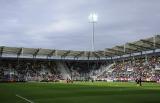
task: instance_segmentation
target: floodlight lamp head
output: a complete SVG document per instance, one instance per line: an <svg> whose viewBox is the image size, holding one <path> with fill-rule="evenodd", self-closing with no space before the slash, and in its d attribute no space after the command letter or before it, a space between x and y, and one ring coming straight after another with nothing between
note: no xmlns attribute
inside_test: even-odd
<svg viewBox="0 0 160 103"><path fill-rule="evenodd" d="M95 13L90 13L89 18L88 16L89 21L94 23L98 21L98 15Z"/></svg>

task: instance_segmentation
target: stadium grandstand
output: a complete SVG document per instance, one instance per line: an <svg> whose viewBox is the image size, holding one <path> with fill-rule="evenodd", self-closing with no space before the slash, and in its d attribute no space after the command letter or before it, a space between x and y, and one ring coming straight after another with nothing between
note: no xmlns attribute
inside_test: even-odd
<svg viewBox="0 0 160 103"><path fill-rule="evenodd" d="M0 46L0 82L18 82L35 81L39 81L43 82L44 81L57 82L65 80L82 81L88 81L92 80L99 81L121 81L123 82L134 81L141 76L142 81L149 82L160 82L160 35L156 35L156 36L139 40L134 42L130 42L123 45L117 45L112 48L107 48L103 50L97 51L84 51L62 50L49 49L35 48L16 47L12 47Z"/></svg>

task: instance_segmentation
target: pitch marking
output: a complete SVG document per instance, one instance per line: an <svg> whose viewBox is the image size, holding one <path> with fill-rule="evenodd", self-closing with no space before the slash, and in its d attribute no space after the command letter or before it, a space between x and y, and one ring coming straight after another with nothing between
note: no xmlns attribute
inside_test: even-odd
<svg viewBox="0 0 160 103"><path fill-rule="evenodd" d="M30 103L34 103L34 102L28 99L17 94L16 95L16 96Z"/></svg>

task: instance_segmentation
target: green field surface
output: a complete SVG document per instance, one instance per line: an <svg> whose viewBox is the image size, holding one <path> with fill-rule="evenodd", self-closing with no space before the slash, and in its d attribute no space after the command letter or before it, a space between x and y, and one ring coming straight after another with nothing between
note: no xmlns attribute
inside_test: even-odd
<svg viewBox="0 0 160 103"><path fill-rule="evenodd" d="M135 83L120 83L94 82L95 83L87 82L76 82L72 84L60 83L0 83L0 103L160 103L160 84L152 83L143 83L142 87L137 86Z"/></svg>

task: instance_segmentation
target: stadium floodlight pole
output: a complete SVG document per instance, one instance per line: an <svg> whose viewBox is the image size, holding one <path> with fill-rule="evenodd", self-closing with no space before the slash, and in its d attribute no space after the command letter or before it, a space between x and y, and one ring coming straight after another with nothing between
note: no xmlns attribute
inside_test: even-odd
<svg viewBox="0 0 160 103"><path fill-rule="evenodd" d="M92 14L91 12L88 18L90 23L92 23L93 30L92 28L93 31L92 32L92 51L96 50L95 49L94 45L95 39L95 24L98 20L98 16L94 11Z"/></svg>

